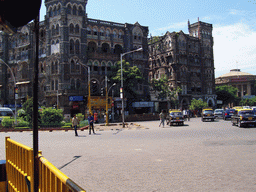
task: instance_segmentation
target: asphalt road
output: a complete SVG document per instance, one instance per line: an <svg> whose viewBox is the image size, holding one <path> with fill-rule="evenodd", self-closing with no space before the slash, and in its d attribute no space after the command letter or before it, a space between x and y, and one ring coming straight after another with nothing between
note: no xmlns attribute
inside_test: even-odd
<svg viewBox="0 0 256 192"><path fill-rule="evenodd" d="M115 129L97 131L96 135L88 135L88 131L78 131L79 137L75 137L73 131L65 132L61 131L53 132L40 132L39 137L39 148L47 159L58 168L87 191L95 191L99 192L112 191L145 191L149 192L164 191L179 191L183 192L197 191L226 191L242 191L240 192L256 191L256 128L239 128L231 125L230 121L219 120L214 122L202 122L199 118L190 120L190 122L186 122L184 126L166 126L165 128L159 127L159 121L140 122L141 126L137 128L119 130ZM32 133L29 132L17 133L0 133L0 160L5 159L4 150L4 138L8 136L21 143L32 147Z"/></svg>

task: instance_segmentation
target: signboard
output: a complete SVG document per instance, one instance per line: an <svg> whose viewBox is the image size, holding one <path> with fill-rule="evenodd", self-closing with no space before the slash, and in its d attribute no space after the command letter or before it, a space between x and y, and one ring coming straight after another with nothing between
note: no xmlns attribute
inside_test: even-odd
<svg viewBox="0 0 256 192"><path fill-rule="evenodd" d="M133 102L132 105L134 108L149 107L154 107L154 102Z"/></svg>
<svg viewBox="0 0 256 192"><path fill-rule="evenodd" d="M69 96L69 101L84 101L84 100L83 96Z"/></svg>
<svg viewBox="0 0 256 192"><path fill-rule="evenodd" d="M219 105L223 104L223 101L222 100L217 100L217 104L221 104Z"/></svg>
<svg viewBox="0 0 256 192"><path fill-rule="evenodd" d="M106 107L106 97L100 96L91 96L90 102L91 102L91 107L94 109L105 109ZM112 102L110 102L108 104L108 108L111 109L111 106ZM112 99L112 97L108 97L109 100L111 101ZM89 105L88 105L89 103L87 103L87 107L89 107Z"/></svg>

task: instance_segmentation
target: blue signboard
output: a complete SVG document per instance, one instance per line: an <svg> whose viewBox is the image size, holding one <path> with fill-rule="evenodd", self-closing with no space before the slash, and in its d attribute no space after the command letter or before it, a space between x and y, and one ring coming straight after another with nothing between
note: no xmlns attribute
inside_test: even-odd
<svg viewBox="0 0 256 192"><path fill-rule="evenodd" d="M83 96L69 96L69 101L83 101L84 100Z"/></svg>

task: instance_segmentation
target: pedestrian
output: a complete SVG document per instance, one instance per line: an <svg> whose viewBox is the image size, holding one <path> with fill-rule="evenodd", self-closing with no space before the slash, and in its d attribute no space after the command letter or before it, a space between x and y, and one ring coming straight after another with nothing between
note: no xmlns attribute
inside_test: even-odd
<svg viewBox="0 0 256 192"><path fill-rule="evenodd" d="M88 118L89 128L89 136L91 133L91 129L95 135L94 126L94 118L92 114L89 114Z"/></svg>
<svg viewBox="0 0 256 192"><path fill-rule="evenodd" d="M190 120L190 116L191 114L189 109L187 109L187 118L189 122Z"/></svg>
<svg viewBox="0 0 256 192"><path fill-rule="evenodd" d="M162 123L163 127L164 127L165 116L163 111L163 109L159 115L160 119L160 122L159 127L160 127Z"/></svg>
<svg viewBox="0 0 256 192"><path fill-rule="evenodd" d="M72 119L72 127L74 128L75 132L75 136L78 136L77 131L77 127L79 123L79 118L78 120L75 114L74 117Z"/></svg>

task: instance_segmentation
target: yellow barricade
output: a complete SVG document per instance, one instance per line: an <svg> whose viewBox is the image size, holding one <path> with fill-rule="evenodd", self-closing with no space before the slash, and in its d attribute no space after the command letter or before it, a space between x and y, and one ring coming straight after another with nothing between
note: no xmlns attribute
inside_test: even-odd
<svg viewBox="0 0 256 192"><path fill-rule="evenodd" d="M8 191L11 192L21 191L19 192L33 191L33 149L19 143L15 141L10 139L10 137L6 137L6 166ZM39 153L39 191L42 192L85 192L85 191L53 165Z"/></svg>

